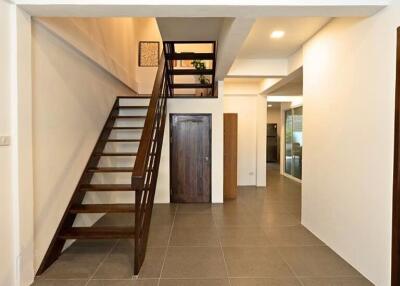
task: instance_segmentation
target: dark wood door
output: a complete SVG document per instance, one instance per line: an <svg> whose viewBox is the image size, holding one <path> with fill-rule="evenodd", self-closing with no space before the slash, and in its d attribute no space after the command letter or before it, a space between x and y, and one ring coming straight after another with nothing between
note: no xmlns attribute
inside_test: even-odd
<svg viewBox="0 0 400 286"><path fill-rule="evenodd" d="M202 115L170 114L170 133L171 131L170 160L171 202L203 203L211 201L211 115Z"/></svg>
<svg viewBox="0 0 400 286"><path fill-rule="evenodd" d="M235 199L237 196L237 152L238 130L238 113L224 113L224 199L228 200L231 199Z"/></svg>

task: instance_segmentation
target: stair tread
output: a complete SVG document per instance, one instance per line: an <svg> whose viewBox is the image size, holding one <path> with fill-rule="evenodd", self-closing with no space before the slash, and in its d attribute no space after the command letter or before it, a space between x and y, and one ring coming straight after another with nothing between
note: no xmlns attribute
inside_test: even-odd
<svg viewBox="0 0 400 286"><path fill-rule="evenodd" d="M97 167L93 168L89 168L88 171L91 172L111 172L109 173L116 172L114 173L123 172L131 172L133 171L133 167Z"/></svg>
<svg viewBox="0 0 400 286"><path fill-rule="evenodd" d="M118 96L118 99L147 99L151 98L151 95L139 95L135 96Z"/></svg>
<svg viewBox="0 0 400 286"><path fill-rule="evenodd" d="M111 127L107 127L107 129L114 129L129 130L140 130L144 128L142 127L130 127L118 126L115 126Z"/></svg>
<svg viewBox="0 0 400 286"><path fill-rule="evenodd" d="M173 53L169 54L166 54L165 56L167 60L195 60L193 59L208 60L206 59L212 60L215 58L215 54L213 53Z"/></svg>
<svg viewBox="0 0 400 286"><path fill-rule="evenodd" d="M72 227L66 229L61 232L60 237L64 239L101 239L122 238L133 238L135 233L134 227Z"/></svg>
<svg viewBox="0 0 400 286"><path fill-rule="evenodd" d="M135 152L98 152L93 154L96 156L137 156L137 153Z"/></svg>
<svg viewBox="0 0 400 286"><path fill-rule="evenodd" d="M71 207L70 212L73 213L130 213L135 211L135 209L134 204L81 204L83 205L78 205Z"/></svg>
<svg viewBox="0 0 400 286"><path fill-rule="evenodd" d="M185 83L183 84L173 84L173 88L212 88L212 84L208 84L194 83Z"/></svg>
<svg viewBox="0 0 400 286"><path fill-rule="evenodd" d="M144 119L147 117L145 116L138 116L122 115L118 115L116 116L112 116L112 118L121 119Z"/></svg>
<svg viewBox="0 0 400 286"><path fill-rule="evenodd" d="M132 186L131 184L83 184L81 187L81 191L82 189L86 190L90 190L109 191L133 191Z"/></svg>
<svg viewBox="0 0 400 286"><path fill-rule="evenodd" d="M124 106L119 106L115 109L146 109L149 107L147 106L136 106L126 105L122 105Z"/></svg>
<svg viewBox="0 0 400 286"><path fill-rule="evenodd" d="M172 71L171 69L171 74L176 75L211 75L213 74L213 70L211 69L200 70L194 69L173 69Z"/></svg>
<svg viewBox="0 0 400 286"><path fill-rule="evenodd" d="M103 141L110 142L139 142L142 140L138 139L108 139Z"/></svg>

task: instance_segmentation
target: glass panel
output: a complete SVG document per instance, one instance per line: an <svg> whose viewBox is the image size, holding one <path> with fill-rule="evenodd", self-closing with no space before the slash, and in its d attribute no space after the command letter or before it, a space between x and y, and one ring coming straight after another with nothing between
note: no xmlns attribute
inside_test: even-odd
<svg viewBox="0 0 400 286"><path fill-rule="evenodd" d="M292 123L292 110L288 110L286 111L285 112L285 173L290 174L292 174Z"/></svg>
<svg viewBox="0 0 400 286"><path fill-rule="evenodd" d="M303 134L302 129L303 111L303 107L298 107L293 109L293 119L292 130L293 128L292 138L293 142L292 147L292 166L293 170L292 175L297 178L302 179L302 154L303 140L302 136Z"/></svg>

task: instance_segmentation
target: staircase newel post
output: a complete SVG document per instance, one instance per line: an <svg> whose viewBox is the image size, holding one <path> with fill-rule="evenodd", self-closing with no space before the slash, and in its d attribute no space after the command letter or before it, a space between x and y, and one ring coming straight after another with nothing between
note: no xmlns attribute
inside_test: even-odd
<svg viewBox="0 0 400 286"><path fill-rule="evenodd" d="M135 194L135 224L134 255L134 274L135 276L139 274L140 266L140 235L141 231L140 222L140 214L141 204L142 190L139 188L134 188L136 189Z"/></svg>

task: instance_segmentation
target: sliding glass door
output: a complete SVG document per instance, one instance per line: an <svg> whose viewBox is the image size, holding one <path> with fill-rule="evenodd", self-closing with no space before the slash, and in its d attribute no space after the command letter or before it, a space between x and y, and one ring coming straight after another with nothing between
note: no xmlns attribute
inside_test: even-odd
<svg viewBox="0 0 400 286"><path fill-rule="evenodd" d="M303 145L302 132L303 110L302 106L294 108L285 111L285 173L290 175L301 180L302 176L302 149Z"/></svg>

